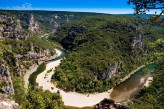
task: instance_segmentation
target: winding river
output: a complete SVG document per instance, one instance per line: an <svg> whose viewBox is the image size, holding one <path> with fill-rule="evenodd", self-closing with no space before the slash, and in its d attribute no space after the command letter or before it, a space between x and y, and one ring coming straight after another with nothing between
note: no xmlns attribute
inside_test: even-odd
<svg viewBox="0 0 164 109"><path fill-rule="evenodd" d="M144 66L137 71L126 80L120 84L113 88L113 90L110 95L110 98L120 103L121 102L125 102L133 98L144 86L146 82L149 77L152 77L151 72L153 72L156 66L157 65L153 63L145 66ZM146 72L145 74L143 73Z"/></svg>
<svg viewBox="0 0 164 109"><path fill-rule="evenodd" d="M59 66L61 62L61 61L66 55L66 51L58 48L59 49L56 49L57 56L53 59L46 62L47 63L46 66L45 70L43 72L39 73L36 79L36 83L38 83L38 87L39 86L43 88L43 90L48 90L52 92L52 93L57 92L59 91L62 97L62 99L64 103L64 105L69 106L81 107L92 106L98 103L104 99L105 98L111 98L115 100L117 101L115 102L123 102L128 100L134 97L144 85L144 82L145 84L147 78L151 76L151 73L149 73L142 75L143 69L144 68L142 68L136 72L128 79L123 82L114 88L102 93L84 94L79 93L75 92L66 92L58 88L52 83L51 82L51 78L54 73L55 67ZM29 76L25 76L25 83L29 84L28 83L28 80L30 76L33 72L37 70L37 66L36 68L32 68L34 69L27 72L27 74ZM152 71L153 69L154 67L151 63L150 66L152 65L153 66L149 69ZM149 68L149 64L148 66L145 66L145 68ZM151 69L152 67L152 70Z"/></svg>

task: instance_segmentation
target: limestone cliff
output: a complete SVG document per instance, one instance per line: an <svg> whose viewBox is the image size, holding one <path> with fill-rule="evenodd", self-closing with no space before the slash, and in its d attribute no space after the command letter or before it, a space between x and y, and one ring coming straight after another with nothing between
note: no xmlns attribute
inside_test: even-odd
<svg viewBox="0 0 164 109"><path fill-rule="evenodd" d="M20 39L24 39L26 34L22 31L22 26L21 28L20 20L14 17L7 15L1 15L0 13L0 38L9 38Z"/></svg>
<svg viewBox="0 0 164 109"><path fill-rule="evenodd" d="M121 104L115 102L115 101L107 99L102 100L100 103L99 103L94 106L94 109L130 109L130 108Z"/></svg>
<svg viewBox="0 0 164 109"><path fill-rule="evenodd" d="M0 94L0 109L20 109L20 107L18 103L15 103L15 101L10 99L9 99L8 95L2 94Z"/></svg>
<svg viewBox="0 0 164 109"><path fill-rule="evenodd" d="M39 26L37 22L35 20L33 15L32 14L29 22L29 30L32 32L37 32L39 28Z"/></svg>

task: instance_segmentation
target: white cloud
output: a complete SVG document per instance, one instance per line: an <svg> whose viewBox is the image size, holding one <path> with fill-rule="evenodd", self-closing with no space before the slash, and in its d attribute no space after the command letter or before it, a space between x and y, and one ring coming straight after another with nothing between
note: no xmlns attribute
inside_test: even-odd
<svg viewBox="0 0 164 109"><path fill-rule="evenodd" d="M32 8L32 4L29 3L25 3L20 6L16 6L12 7L12 9L19 10L31 10Z"/></svg>

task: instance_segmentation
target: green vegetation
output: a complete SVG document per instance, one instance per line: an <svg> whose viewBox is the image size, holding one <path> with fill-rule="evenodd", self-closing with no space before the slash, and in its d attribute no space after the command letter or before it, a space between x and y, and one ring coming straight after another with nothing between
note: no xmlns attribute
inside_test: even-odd
<svg viewBox="0 0 164 109"><path fill-rule="evenodd" d="M43 52L45 50L49 50L50 52L48 56L54 55L55 53L55 51L54 46L45 39L42 39L36 36L32 36L30 37L29 37L25 40L17 40L13 39L5 38L0 39L0 64L3 65L7 65L10 69L10 71L14 85L15 95L13 95L13 99L21 106L21 109L63 109L63 103L61 99L61 96L57 93L52 93L48 91L44 91L40 88L34 87L29 87L29 89L27 91L24 87L24 82L22 78L20 76L20 70L24 70L28 69L31 65L36 64L38 64L38 59L26 57L28 53L33 52L38 53L38 54ZM38 72L34 73L34 75L31 79L31 84L35 84L35 80L37 75L36 74L39 72L43 72L46 67L46 65L44 62L37 70ZM1 83L1 86L4 86L4 83ZM33 47L33 51L32 49Z"/></svg>
<svg viewBox="0 0 164 109"><path fill-rule="evenodd" d="M159 64L156 69L152 74L153 74L154 80L151 86L148 87L143 89L132 101L133 102L128 103L129 106L133 109L163 109L164 103L163 104L164 96L164 82L162 82L164 79L164 62L163 62L159 63Z"/></svg>
<svg viewBox="0 0 164 109"><path fill-rule="evenodd" d="M155 48L151 48L149 43L158 40L159 38L163 38L163 33L164 29L160 27L154 27L145 23L143 19L136 19L128 17L116 16L97 16L95 17L89 17L72 23L66 24L63 28L59 29L54 38L50 39L60 42L64 48L68 49L70 52L66 59L60 64L52 78L52 81L57 83L59 87L65 89L84 93L87 92L102 92L107 90L119 83L121 78L125 77L130 71L136 68L141 65L145 64L148 62L153 62L155 57L153 53L159 53ZM162 55L158 56L162 58Z"/></svg>
<svg viewBox="0 0 164 109"><path fill-rule="evenodd" d="M48 70L44 77L44 78L48 78L46 77L48 76L51 71L52 73L52 69Z"/></svg>
<svg viewBox="0 0 164 109"><path fill-rule="evenodd" d="M36 79L39 74L43 72L46 68L46 63L42 63L41 66L40 64L36 71L31 74L29 78L29 84L34 85L38 85L36 83Z"/></svg>
<svg viewBox="0 0 164 109"><path fill-rule="evenodd" d="M50 32L54 30L54 29L58 29L58 26L61 26L68 22L74 21L81 19L87 16L103 15L105 14L95 13L79 12L75 12L59 11L17 11L11 10L13 11L7 10L0 10L0 14L2 15L6 15L16 18L20 19L20 21L21 25L24 30L28 30L30 17L31 17L31 14L34 15L35 20L38 22L40 30L38 31L45 32ZM4 22L10 24L12 23L6 22ZM68 20L69 18L69 21Z"/></svg>
<svg viewBox="0 0 164 109"><path fill-rule="evenodd" d="M0 84L0 88L8 86L8 83L5 81L1 81Z"/></svg>
<svg viewBox="0 0 164 109"><path fill-rule="evenodd" d="M40 88L33 87L29 87L28 91L27 89L26 91L24 87L24 82L22 78L20 77L15 77L13 82L14 82L15 95L13 96L16 101L20 105L21 109L63 109L64 107L61 96L57 93L52 93L49 91L44 91Z"/></svg>
<svg viewBox="0 0 164 109"><path fill-rule="evenodd" d="M25 40L16 40L7 38L1 39L0 40L0 55L1 60L5 60L10 67L11 68L17 67L16 66L16 58L14 58L18 55L23 55L21 56L27 55L27 53L31 51L31 49L32 47L34 51L33 52L39 53L44 50L48 50L47 49L50 51L50 55L56 54L55 53L54 46L50 45L45 39L40 39L39 37L35 36L31 37L29 37ZM22 61L18 61L23 64L23 61L28 61L23 58L24 59L19 59ZM27 68L30 66L26 63L25 66ZM32 60L35 61L35 59Z"/></svg>
<svg viewBox="0 0 164 109"><path fill-rule="evenodd" d="M19 76L25 72L20 70L28 69L32 64L38 64L38 59L26 59L24 58L29 52L34 51L36 54L48 49L51 55L55 54L54 45L60 46L60 44L67 50L69 50L69 54L66 59L62 60L61 65L56 70L55 74L52 78L52 82L56 82L59 87L66 89L83 93L90 92L103 92L118 84L119 84L121 78L125 77L131 70L136 68L141 65L151 62L158 62L163 60L164 56L164 41L163 37L164 33L164 28L162 28L158 25L154 26L147 24L145 19L136 19L131 17L113 16L100 16L103 14L64 12L42 11L4 11L0 10L0 14L14 17L15 20L19 19L23 30L19 33L13 32L13 34L26 35L30 32L28 29L30 16L33 14L35 19L39 25L39 33L35 34L42 34L56 30L58 32L50 35L48 39L34 36L28 37L24 40L17 40L6 38L0 39L0 64L7 65L10 69L11 74L14 84L15 94L13 97L17 103L19 103L22 109L77 109L76 107L62 106L64 105L59 94L57 93L51 93L35 86L29 86L28 90L24 89L24 80ZM163 103L163 76L163 62L153 74L155 79L152 86L141 91L139 95L129 105L133 108L154 109L152 108L162 109ZM44 71L46 67L46 63L42 63L38 68L37 71L32 74L29 80L31 85L36 85L36 78L38 74ZM8 26L16 26L16 23L4 22L0 22L0 24L4 24ZM65 50L62 55L54 59L55 60L59 59L65 56L66 52ZM81 19L83 20L66 24L68 17L70 22ZM57 30L57 23L60 24L61 28ZM59 19L54 18L57 14L61 18ZM0 83L1 88L6 83ZM92 17L84 18L84 17L94 15ZM86 107L85 109L91 108L90 107ZM99 16L94 16L95 15L101 15ZM59 42L52 42L57 41Z"/></svg>

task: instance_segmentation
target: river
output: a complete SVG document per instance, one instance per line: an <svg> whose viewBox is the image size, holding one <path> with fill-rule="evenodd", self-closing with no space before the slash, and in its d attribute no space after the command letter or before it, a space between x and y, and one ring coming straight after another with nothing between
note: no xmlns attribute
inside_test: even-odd
<svg viewBox="0 0 164 109"><path fill-rule="evenodd" d="M63 101L65 105L70 106L81 107L92 106L98 103L105 98L109 98L108 99L112 98L113 99L117 101L115 102L121 102L126 101L134 97L139 91L143 86L147 78L151 76L151 73L142 74L145 70L142 68L137 71L129 78L115 87L114 88L102 93L97 93L89 94L89 97L88 94L82 94L75 92L66 92L58 88L52 83L50 82L51 80L51 78L54 73L55 67L58 67L56 66L60 65L61 61L67 54L67 52L66 51L59 48L56 50L58 54L57 57L51 60L47 61L46 67L45 71L44 71L37 76L36 81L37 82L39 86L43 88L43 90L48 90L52 92L53 93L59 91L62 97ZM143 68L148 68L148 71L146 72L150 72L153 71L154 67L154 64L151 64L146 66ZM45 76L50 69L54 69L47 75L47 78L45 78ZM74 99L69 99L72 98Z"/></svg>
<svg viewBox="0 0 164 109"><path fill-rule="evenodd" d="M145 83L148 78L148 77L152 77L151 72L153 72L155 68L156 64L152 63L152 64L147 65L137 71L126 80L115 87L114 86L113 90L110 95L110 98L116 101L117 102L125 102L131 99L143 88Z"/></svg>

